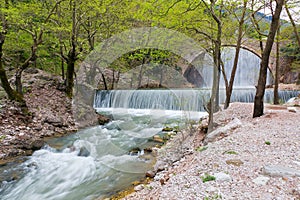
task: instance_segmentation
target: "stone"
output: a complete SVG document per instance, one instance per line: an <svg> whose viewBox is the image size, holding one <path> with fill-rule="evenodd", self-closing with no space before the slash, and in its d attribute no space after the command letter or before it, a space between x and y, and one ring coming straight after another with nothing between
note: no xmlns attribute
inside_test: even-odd
<svg viewBox="0 0 300 200"><path fill-rule="evenodd" d="M244 164L240 159L229 159L231 160L226 160L226 163L229 165L240 166Z"/></svg>
<svg viewBox="0 0 300 200"><path fill-rule="evenodd" d="M300 171L295 169L283 166L275 165L268 165L263 167L263 173L272 177L288 177L295 176L300 177Z"/></svg>
<svg viewBox="0 0 300 200"><path fill-rule="evenodd" d="M161 143L164 143L163 139L158 135L154 135L153 137L153 141Z"/></svg>
<svg viewBox="0 0 300 200"><path fill-rule="evenodd" d="M297 111L296 107L287 107L287 110L290 112L296 113Z"/></svg>
<svg viewBox="0 0 300 200"><path fill-rule="evenodd" d="M155 165L154 166L154 171L162 171L167 167L167 163L166 163L162 161L157 161Z"/></svg>
<svg viewBox="0 0 300 200"><path fill-rule="evenodd" d="M266 185L267 183L270 179L269 177L261 176L258 177L252 180L252 182L258 185Z"/></svg>
<svg viewBox="0 0 300 200"><path fill-rule="evenodd" d="M134 191L137 191L135 192L140 191L144 189L144 185L140 184L141 185L138 185L134 187Z"/></svg>
<svg viewBox="0 0 300 200"><path fill-rule="evenodd" d="M44 121L44 123L47 123L57 127L63 127L64 123L63 125L63 119L61 117L57 117L53 116L50 115L49 117L48 115Z"/></svg>
<svg viewBox="0 0 300 200"><path fill-rule="evenodd" d="M204 140L204 144L208 144L207 143L216 141L218 137L222 136L223 135L228 135L229 131L233 130L241 126L242 124L242 123L239 119L235 118L233 120L223 127L221 127L215 130L208 134Z"/></svg>
<svg viewBox="0 0 300 200"><path fill-rule="evenodd" d="M223 182L227 182L232 181L232 179L230 175L222 172L218 172L220 173L215 173L214 176L215 177L217 181Z"/></svg>
<svg viewBox="0 0 300 200"><path fill-rule="evenodd" d="M87 157L91 154L90 153L87 149L86 147L81 147L79 152L78 155L79 156L83 157Z"/></svg>
<svg viewBox="0 0 300 200"><path fill-rule="evenodd" d="M151 170L150 170L146 172L146 177L153 178L155 177L155 172Z"/></svg>
<svg viewBox="0 0 300 200"><path fill-rule="evenodd" d="M107 117L103 115L98 115L98 117L97 117L99 125L104 125L109 122L110 122L110 118Z"/></svg>

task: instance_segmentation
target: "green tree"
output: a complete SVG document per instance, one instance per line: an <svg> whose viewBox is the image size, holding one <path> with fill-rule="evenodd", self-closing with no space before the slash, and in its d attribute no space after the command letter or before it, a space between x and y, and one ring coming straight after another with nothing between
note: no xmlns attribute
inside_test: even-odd
<svg viewBox="0 0 300 200"><path fill-rule="evenodd" d="M263 115L264 111L264 104L263 100L265 91L267 75L267 71L269 62L269 58L274 41L276 33L278 29L282 8L284 4L284 0L277 0L276 2L276 6L274 14L273 13L270 29L265 47L262 56L262 60L260 66L260 70L258 83L254 102L254 108L253 117L258 117Z"/></svg>

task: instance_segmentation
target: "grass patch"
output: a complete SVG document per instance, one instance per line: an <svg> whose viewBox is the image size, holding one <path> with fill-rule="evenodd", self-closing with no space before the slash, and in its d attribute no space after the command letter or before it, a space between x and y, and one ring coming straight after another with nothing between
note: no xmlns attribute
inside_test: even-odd
<svg viewBox="0 0 300 200"><path fill-rule="evenodd" d="M267 145L271 145L271 142L269 141L265 141L266 146Z"/></svg>
<svg viewBox="0 0 300 200"><path fill-rule="evenodd" d="M201 177L203 183L216 180L216 177L208 174L205 174L205 175Z"/></svg>
<svg viewBox="0 0 300 200"><path fill-rule="evenodd" d="M200 146L196 148L196 151L201 152L207 150L209 148L206 146Z"/></svg>

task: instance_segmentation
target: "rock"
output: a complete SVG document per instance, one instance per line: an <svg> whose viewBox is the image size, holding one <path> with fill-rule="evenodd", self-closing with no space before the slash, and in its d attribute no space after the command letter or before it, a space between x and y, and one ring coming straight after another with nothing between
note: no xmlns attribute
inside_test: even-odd
<svg viewBox="0 0 300 200"><path fill-rule="evenodd" d="M261 176L258 177L252 180L252 182L258 185L266 185L267 183L270 179L269 177Z"/></svg>
<svg viewBox="0 0 300 200"><path fill-rule="evenodd" d="M244 164L240 159L229 159L231 160L226 160L226 163L229 165L240 166Z"/></svg>
<svg viewBox="0 0 300 200"><path fill-rule="evenodd" d="M204 144L207 144L208 142L212 142L216 140L218 140L216 139L222 135L228 135L229 131L230 131L237 128L241 126L242 124L240 120L236 118L233 119L233 120L223 127L221 127L213 131L207 135L204 141Z"/></svg>
<svg viewBox="0 0 300 200"><path fill-rule="evenodd" d="M158 172L156 171L163 171L166 167L167 169L167 165L168 166L166 162L161 161L157 161L155 165L154 166L154 171Z"/></svg>
<svg viewBox="0 0 300 200"><path fill-rule="evenodd" d="M208 186L206 189L206 192L213 193L217 191L217 188L212 186Z"/></svg>
<svg viewBox="0 0 300 200"><path fill-rule="evenodd" d="M297 111L298 110L294 107L287 107L287 110L290 112L296 113Z"/></svg>
<svg viewBox="0 0 300 200"><path fill-rule="evenodd" d="M166 127L161 130L165 132L169 132L173 131L173 128L169 127Z"/></svg>
<svg viewBox="0 0 300 200"><path fill-rule="evenodd" d="M33 151L41 149L45 144L45 142L43 140L39 139L38 140L34 140L31 144L31 150L33 150Z"/></svg>
<svg viewBox="0 0 300 200"><path fill-rule="evenodd" d="M146 172L146 177L153 178L154 178L156 173L154 171L150 170Z"/></svg>
<svg viewBox="0 0 300 200"><path fill-rule="evenodd" d="M39 73L39 70L33 67L32 67L25 69L24 72L31 74L35 74Z"/></svg>
<svg viewBox="0 0 300 200"><path fill-rule="evenodd" d="M153 141L161 143L164 143L163 139L158 135L154 135L153 137Z"/></svg>
<svg viewBox="0 0 300 200"><path fill-rule="evenodd" d="M222 172L218 172L220 173L215 173L214 176L215 177L217 181L223 182L227 182L232 181L232 179L230 175Z"/></svg>
<svg viewBox="0 0 300 200"><path fill-rule="evenodd" d="M272 177L274 177L295 176L300 177L300 171L296 170L295 169L283 166L270 165L268 166L264 166L263 169L263 173Z"/></svg>
<svg viewBox="0 0 300 200"><path fill-rule="evenodd" d="M79 156L83 157L87 157L91 154L90 153L87 149L86 147L81 147L79 152L78 155Z"/></svg>
<svg viewBox="0 0 300 200"><path fill-rule="evenodd" d="M98 117L97 117L99 125L103 125L109 122L110 122L110 118L107 117L103 115L98 115Z"/></svg>
<svg viewBox="0 0 300 200"><path fill-rule="evenodd" d="M137 191L135 192L140 191L144 189L144 185L140 184L141 185L138 185L134 187L134 191Z"/></svg>
<svg viewBox="0 0 300 200"><path fill-rule="evenodd" d="M60 117L56 118L58 117L52 116L50 115L49 117L48 115L44 121L44 123L47 123L57 127L63 127L64 123L63 124L63 119Z"/></svg>

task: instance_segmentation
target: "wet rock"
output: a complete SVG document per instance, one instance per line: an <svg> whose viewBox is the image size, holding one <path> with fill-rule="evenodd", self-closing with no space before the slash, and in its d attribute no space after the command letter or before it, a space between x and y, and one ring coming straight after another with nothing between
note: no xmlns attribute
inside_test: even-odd
<svg viewBox="0 0 300 200"><path fill-rule="evenodd" d="M155 177L156 173L154 171L150 170L146 172L146 177L153 178Z"/></svg>
<svg viewBox="0 0 300 200"><path fill-rule="evenodd" d="M296 170L295 169L283 166L270 165L268 166L264 166L263 169L263 173L272 177L276 177L295 176L300 177L300 171Z"/></svg>
<svg viewBox="0 0 300 200"><path fill-rule="evenodd" d="M31 150L33 150L33 151L41 149L45 144L45 142L43 140L39 139L38 140L34 140L31 144Z"/></svg>
<svg viewBox="0 0 300 200"><path fill-rule="evenodd" d="M153 137L153 141L161 143L164 143L163 139L158 135L154 135Z"/></svg>
<svg viewBox="0 0 300 200"><path fill-rule="evenodd" d="M107 117L103 115L98 115L98 117L97 117L99 125L103 125L109 122L110 122L110 118Z"/></svg>
<svg viewBox="0 0 300 200"><path fill-rule="evenodd" d="M231 160L226 160L226 163L229 165L240 166L244 164L240 159L229 159Z"/></svg>
<svg viewBox="0 0 300 200"><path fill-rule="evenodd" d="M256 178L251 181L258 185L266 185L267 183L270 179L269 177L261 176L260 176Z"/></svg>
<svg viewBox="0 0 300 200"><path fill-rule="evenodd" d="M79 152L78 155L79 156L83 157L87 157L91 154L90 153L87 149L86 147L81 147Z"/></svg>
<svg viewBox="0 0 300 200"><path fill-rule="evenodd" d="M144 185L141 184L136 186L135 185L134 190L137 191L135 192L140 191L144 189Z"/></svg>
<svg viewBox="0 0 300 200"><path fill-rule="evenodd" d="M169 132L173 131L173 128L169 127L166 127L161 130L165 132Z"/></svg>

